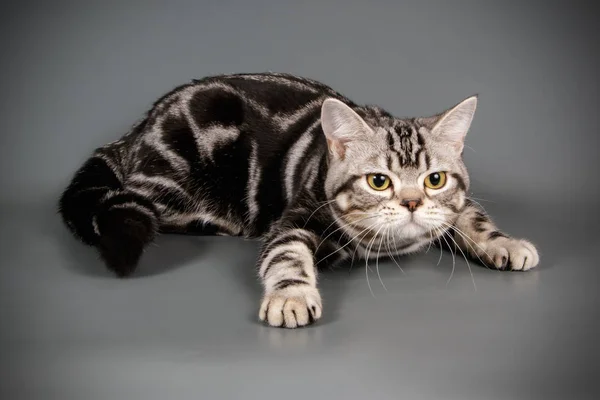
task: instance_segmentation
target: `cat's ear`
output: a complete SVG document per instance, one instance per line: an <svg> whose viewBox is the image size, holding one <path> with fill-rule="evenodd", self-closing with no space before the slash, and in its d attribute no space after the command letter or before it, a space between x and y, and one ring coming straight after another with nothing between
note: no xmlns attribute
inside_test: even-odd
<svg viewBox="0 0 600 400"><path fill-rule="evenodd" d="M339 158L343 159L345 154L347 144L356 139L362 137L371 132L371 128L366 123L353 109L341 101L333 98L328 98L323 102L321 110L321 125L327 140L328 147L331 154Z"/></svg>
<svg viewBox="0 0 600 400"><path fill-rule="evenodd" d="M478 96L474 95L464 100L455 106L439 115L436 120L431 131L433 135L446 142L460 154L463 150L465 138L470 127L476 110L478 100Z"/></svg>

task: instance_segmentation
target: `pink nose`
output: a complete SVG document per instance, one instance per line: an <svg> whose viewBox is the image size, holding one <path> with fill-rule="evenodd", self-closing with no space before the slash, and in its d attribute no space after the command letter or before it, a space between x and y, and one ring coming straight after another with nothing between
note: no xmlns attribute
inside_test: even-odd
<svg viewBox="0 0 600 400"><path fill-rule="evenodd" d="M422 200L420 199L404 199L401 201L401 205L408 208L409 211L414 212L421 204L422 206Z"/></svg>

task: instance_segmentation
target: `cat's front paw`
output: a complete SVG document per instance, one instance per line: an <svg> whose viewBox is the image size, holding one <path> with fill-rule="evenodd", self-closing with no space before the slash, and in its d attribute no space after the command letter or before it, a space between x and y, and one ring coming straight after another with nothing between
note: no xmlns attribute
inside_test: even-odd
<svg viewBox="0 0 600 400"><path fill-rule="evenodd" d="M487 262L497 268L503 270L528 270L537 266L539 262L539 256L537 250L533 244L525 240L505 237L497 237L490 240L485 247L485 251L484 256Z"/></svg>
<svg viewBox="0 0 600 400"><path fill-rule="evenodd" d="M276 290L264 296L259 313L259 318L270 325L277 327L293 328L305 326L321 318L322 308L321 296L316 288L305 285L300 286L290 286L280 290Z"/></svg>

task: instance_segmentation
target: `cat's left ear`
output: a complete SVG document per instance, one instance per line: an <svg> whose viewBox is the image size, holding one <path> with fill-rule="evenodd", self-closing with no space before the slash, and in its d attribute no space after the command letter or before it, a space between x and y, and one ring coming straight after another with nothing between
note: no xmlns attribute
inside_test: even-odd
<svg viewBox="0 0 600 400"><path fill-rule="evenodd" d="M433 135L446 142L460 154L463 150L465 138L470 127L476 110L478 100L478 96L474 95L464 100L455 106L440 115L433 127L431 131Z"/></svg>
<svg viewBox="0 0 600 400"><path fill-rule="evenodd" d="M331 154L343 160L348 143L349 143L372 132L370 127L366 123L353 109L341 101L333 98L328 98L323 102L321 110L321 125L327 140L328 147Z"/></svg>

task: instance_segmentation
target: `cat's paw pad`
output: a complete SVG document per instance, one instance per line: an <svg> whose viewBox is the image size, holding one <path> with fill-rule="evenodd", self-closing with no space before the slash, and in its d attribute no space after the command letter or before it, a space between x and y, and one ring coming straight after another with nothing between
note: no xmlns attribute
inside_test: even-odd
<svg viewBox="0 0 600 400"><path fill-rule="evenodd" d="M519 239L499 237L494 239L485 246L485 257L488 263L501 270L528 270L537 266L539 262L539 256L537 250L533 244L523 239Z"/></svg>
<svg viewBox="0 0 600 400"><path fill-rule="evenodd" d="M259 318L270 325L277 327L293 328L305 326L317 320L321 317L322 309L322 304L320 295L317 289L309 286L301 285L274 291L268 294L263 298L259 313Z"/></svg>

